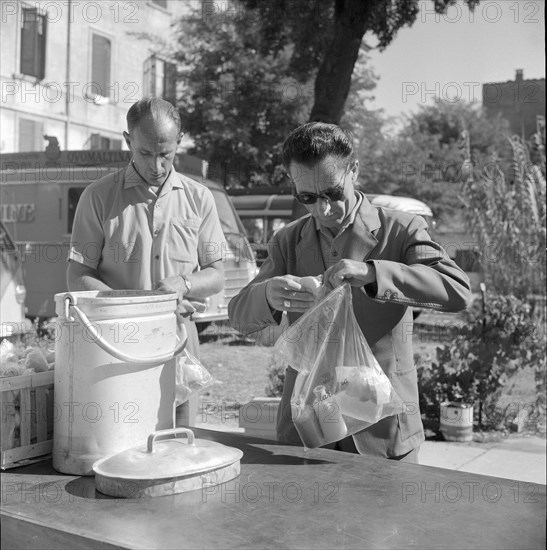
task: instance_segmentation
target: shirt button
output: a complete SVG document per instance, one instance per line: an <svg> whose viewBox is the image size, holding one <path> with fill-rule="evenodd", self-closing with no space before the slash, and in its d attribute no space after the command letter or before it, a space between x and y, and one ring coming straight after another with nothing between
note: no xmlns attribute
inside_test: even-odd
<svg viewBox="0 0 547 550"><path fill-rule="evenodd" d="M154 229L154 235L158 235L159 231L157 228L155 231Z"/></svg>
<svg viewBox="0 0 547 550"><path fill-rule="evenodd" d="M155 258L157 260L159 260L160 256L158 255L156 255Z"/></svg>

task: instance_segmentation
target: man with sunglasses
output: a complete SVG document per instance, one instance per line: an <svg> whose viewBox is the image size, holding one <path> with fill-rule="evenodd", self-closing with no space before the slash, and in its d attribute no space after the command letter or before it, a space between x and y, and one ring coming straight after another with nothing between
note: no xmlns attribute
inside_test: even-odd
<svg viewBox="0 0 547 550"><path fill-rule="evenodd" d="M364 195L354 188L359 172L359 163L354 159L351 138L337 125L310 122L294 130L283 145L283 162L293 185L294 196L309 212L277 232L269 246L269 257L254 280L229 303L229 315L232 325L241 332L249 333L280 322L285 311L291 324L314 304L314 296L298 282L302 277L322 275L324 284L331 289L347 281L351 284L355 317L375 356L405 405L401 414L388 417L366 429L329 446L336 449L416 463L424 434L420 416L416 369L414 365L412 343L413 307L458 311L466 308L471 297L469 279L438 244L431 240L425 220L420 216L373 207ZM298 371L287 367L277 422L278 440L293 444L302 444L291 417L290 400Z"/></svg>

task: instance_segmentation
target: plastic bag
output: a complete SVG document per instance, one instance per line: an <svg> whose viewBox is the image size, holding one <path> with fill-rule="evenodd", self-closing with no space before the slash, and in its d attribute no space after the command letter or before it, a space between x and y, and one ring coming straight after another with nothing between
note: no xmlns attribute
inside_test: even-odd
<svg viewBox="0 0 547 550"><path fill-rule="evenodd" d="M352 302L351 286L346 283L331 292L290 327L275 346L275 352L298 372L291 400L291 408L293 421L305 447L314 448L334 442L367 428L383 418L401 412L403 404L372 352L354 316Z"/></svg>
<svg viewBox="0 0 547 550"><path fill-rule="evenodd" d="M176 406L183 404L195 393L212 384L214 380L213 376L206 369L196 357L185 349L177 361L176 373L175 402Z"/></svg>

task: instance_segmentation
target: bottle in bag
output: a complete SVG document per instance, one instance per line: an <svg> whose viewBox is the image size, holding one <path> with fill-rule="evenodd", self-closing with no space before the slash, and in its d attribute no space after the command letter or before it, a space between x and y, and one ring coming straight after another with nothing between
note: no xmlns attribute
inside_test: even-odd
<svg viewBox="0 0 547 550"><path fill-rule="evenodd" d="M317 416L325 440L325 444L341 440L347 436L347 427L342 415L339 407L333 396L327 391L325 385L321 385L314 388L315 400L313 406Z"/></svg>
<svg viewBox="0 0 547 550"><path fill-rule="evenodd" d="M325 443L323 434L321 430L317 416L313 407L302 402L297 403L293 402L291 405L293 421L304 446L310 448L314 448L319 447Z"/></svg>

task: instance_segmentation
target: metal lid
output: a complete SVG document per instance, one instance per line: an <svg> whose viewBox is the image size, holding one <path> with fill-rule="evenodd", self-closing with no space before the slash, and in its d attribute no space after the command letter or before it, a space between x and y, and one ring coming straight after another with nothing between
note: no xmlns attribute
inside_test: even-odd
<svg viewBox="0 0 547 550"><path fill-rule="evenodd" d="M197 475L216 469L225 467L238 461L244 455L241 450L223 445L216 442L194 438L194 434L191 430L184 428L175 428L152 433L148 438L147 445L132 448L98 461L93 466L93 470L96 475L123 480L152 480ZM186 438L177 438L156 442L157 438L185 433Z"/></svg>

